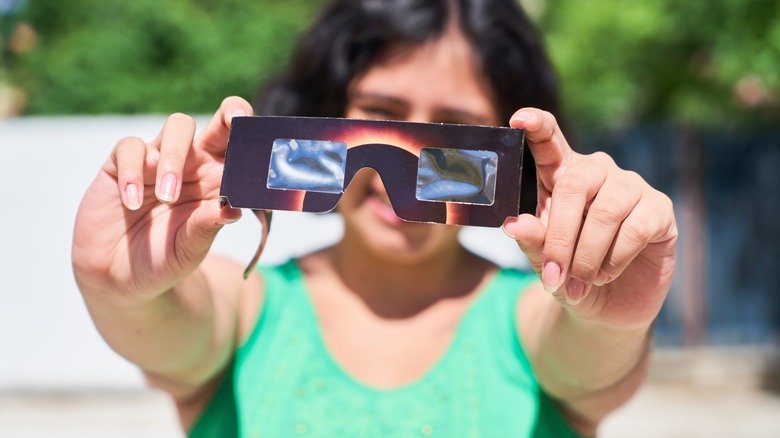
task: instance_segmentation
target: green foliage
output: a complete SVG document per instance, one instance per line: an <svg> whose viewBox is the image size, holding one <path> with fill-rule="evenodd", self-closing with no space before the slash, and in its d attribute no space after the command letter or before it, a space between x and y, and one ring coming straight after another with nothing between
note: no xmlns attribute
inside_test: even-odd
<svg viewBox="0 0 780 438"><path fill-rule="evenodd" d="M30 0L22 11L20 19L29 23L38 32L38 43L30 52L10 57L12 80L26 90L29 97L28 112L36 114L168 112L174 111L212 112L225 96L237 94L247 98L252 97L261 81L277 70L286 60L295 37L310 21L319 4L310 0L260 1L251 2L234 0L131 0L126 1L68 0Z"/></svg>
<svg viewBox="0 0 780 438"><path fill-rule="evenodd" d="M4 75L28 94L28 114L169 112L211 112L224 96L237 94L250 99L261 82L285 63L295 37L307 25L324 1L320 0L250 1L234 0L29 0L13 20L0 16L2 42L11 39L11 24L26 22L37 32L37 42L31 50L20 54L4 49L7 73L0 64L0 81ZM617 127L643 121L673 120L692 125L743 124L777 118L780 107L780 3L776 0L645 1L599 0L522 0L533 11L560 74L569 119L586 126Z"/></svg>
<svg viewBox="0 0 780 438"><path fill-rule="evenodd" d="M617 127L640 121L673 120L696 126L719 124L748 124L777 117L780 103L780 3L775 0L722 0L700 1L658 0L639 2L629 2L618 0L548 0L539 23L561 78L565 103L573 120L588 125Z"/></svg>

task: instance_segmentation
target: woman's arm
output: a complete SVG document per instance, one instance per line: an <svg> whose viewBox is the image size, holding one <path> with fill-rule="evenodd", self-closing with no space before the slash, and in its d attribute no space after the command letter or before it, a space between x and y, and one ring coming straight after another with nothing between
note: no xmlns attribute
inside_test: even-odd
<svg viewBox="0 0 780 438"><path fill-rule="evenodd" d="M630 399L643 382L647 371L650 336L649 329L621 330L579 320L575 316L560 305L539 285L526 292L521 298L518 310L518 327L526 351L531 359L534 372L543 389L560 404L561 410L576 430L586 435L594 435L598 425L605 416Z"/></svg>
<svg viewBox="0 0 780 438"><path fill-rule="evenodd" d="M620 169L607 154L580 155L570 148L552 115L534 108L517 111L511 122L512 126L526 129L528 144L536 160L539 192L538 216L525 215L507 220L504 225L505 232L515 238L542 280L543 286L527 294L521 301L519 320L521 336L542 387L562 404L563 409L583 432L591 432L605 415L629 398L638 387L645 373L650 328L662 305L670 286L674 269L677 231L672 205L668 197L651 187L637 174Z"/></svg>
<svg viewBox="0 0 780 438"><path fill-rule="evenodd" d="M241 211L219 206L218 196L230 124L233 116L252 114L251 106L241 98L227 98L199 136L195 137L195 121L180 113L169 117L157 138L148 143L136 138L126 138L119 142L85 194L76 219L72 252L74 274L96 327L112 348L142 369L153 383L170 392L181 405L201 396L229 362L239 337L253 322L258 310L262 285L258 273L243 282L241 267L229 261L206 255L214 238L223 225L240 219Z"/></svg>
<svg viewBox="0 0 780 438"><path fill-rule="evenodd" d="M255 272L244 282L242 274L243 268L234 262L214 256L208 256L195 271L172 288L147 300L128 300L102 288L89 287L80 281L82 293L91 316L98 330L109 345L119 354L140 367L152 383L172 394L177 401L185 401L197 394L202 387L221 372L230 360L238 342L251 327L258 313L262 298L262 281Z"/></svg>

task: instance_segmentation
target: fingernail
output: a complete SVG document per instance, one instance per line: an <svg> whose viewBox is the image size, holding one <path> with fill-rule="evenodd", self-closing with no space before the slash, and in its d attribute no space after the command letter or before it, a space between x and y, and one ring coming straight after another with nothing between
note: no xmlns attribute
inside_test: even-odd
<svg viewBox="0 0 780 438"><path fill-rule="evenodd" d="M159 199L164 202L173 202L177 185L177 181L176 176L172 173L167 173L162 179L160 184L160 188L158 196Z"/></svg>
<svg viewBox="0 0 780 438"><path fill-rule="evenodd" d="M513 116L513 119L522 122L526 122L532 117L533 117L531 113L527 111L520 111Z"/></svg>
<svg viewBox="0 0 780 438"><path fill-rule="evenodd" d="M232 113L232 117L237 117L246 116L247 114L245 110L241 108L236 108Z"/></svg>
<svg viewBox="0 0 780 438"><path fill-rule="evenodd" d="M542 273L542 280L544 288L548 292L553 293L557 291L560 287L561 268L557 263L553 262L547 262L544 266Z"/></svg>
<svg viewBox="0 0 780 438"><path fill-rule="evenodd" d="M605 273L600 271L595 279L593 284L596 286L602 286L607 283L610 279L609 275Z"/></svg>
<svg viewBox="0 0 780 438"><path fill-rule="evenodd" d="M505 227L505 225L504 223L501 227L502 232L508 237L514 240L517 240L517 237L508 232Z"/></svg>
<svg viewBox="0 0 780 438"><path fill-rule="evenodd" d="M584 297L586 285L583 281L576 278L570 278L566 286L567 293L566 298L567 302L571 305L576 305L580 303Z"/></svg>
<svg viewBox="0 0 780 438"><path fill-rule="evenodd" d="M126 185L125 192L125 196L127 208L131 210L136 210L140 208L142 201L137 185L132 183Z"/></svg>
<svg viewBox="0 0 780 438"><path fill-rule="evenodd" d="M225 225L233 224L234 223L238 222L241 218L241 216L237 216L239 217L225 219L223 223Z"/></svg>

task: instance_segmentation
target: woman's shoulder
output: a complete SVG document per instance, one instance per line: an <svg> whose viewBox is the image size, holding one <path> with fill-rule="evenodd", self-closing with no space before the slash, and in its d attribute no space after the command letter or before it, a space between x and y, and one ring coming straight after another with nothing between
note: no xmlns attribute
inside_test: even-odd
<svg viewBox="0 0 780 438"><path fill-rule="evenodd" d="M472 264L476 268L486 273L486 276L492 277L491 287L495 290L499 290L506 294L513 295L522 293L538 281L538 277L534 271L529 268L524 268L516 266L511 266L499 265L493 261L476 254L472 254L474 262Z"/></svg>
<svg viewBox="0 0 780 438"><path fill-rule="evenodd" d="M331 264L328 259L329 248L324 249L298 256L292 257L270 264L262 264L256 270L263 282L263 288L266 294L288 289L298 284L303 285L305 279L305 284L318 281L318 278L328 274L332 271Z"/></svg>
<svg viewBox="0 0 780 438"><path fill-rule="evenodd" d="M294 263L300 271L302 275L308 278L329 273L333 270L333 264L332 260L334 247L326 247L303 255L290 260L288 263Z"/></svg>

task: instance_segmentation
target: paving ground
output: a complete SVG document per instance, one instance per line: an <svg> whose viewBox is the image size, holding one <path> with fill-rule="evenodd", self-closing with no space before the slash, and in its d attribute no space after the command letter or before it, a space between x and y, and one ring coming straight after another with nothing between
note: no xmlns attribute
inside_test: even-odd
<svg viewBox="0 0 780 438"><path fill-rule="evenodd" d="M636 397L609 418L602 427L600 437L665 438L708 437L713 438L780 438L780 394L765 390L767 370L774 369L773 375L777 375L777 350L742 348L688 350L669 350L655 352L650 379Z"/></svg>
<svg viewBox="0 0 780 438"><path fill-rule="evenodd" d="M780 438L780 397L760 389L760 374L768 358L767 352L749 348L738 349L683 351L659 351L654 357L653 371L648 383L633 400L609 418L602 427L600 436L607 438L629 437L636 438L689 438L693 437L724 438ZM48 393L19 391L0 393L0 437L41 438L45 437L78 438L116 437L173 438L182 436L176 421L173 407L165 395L151 391L121 391Z"/></svg>

